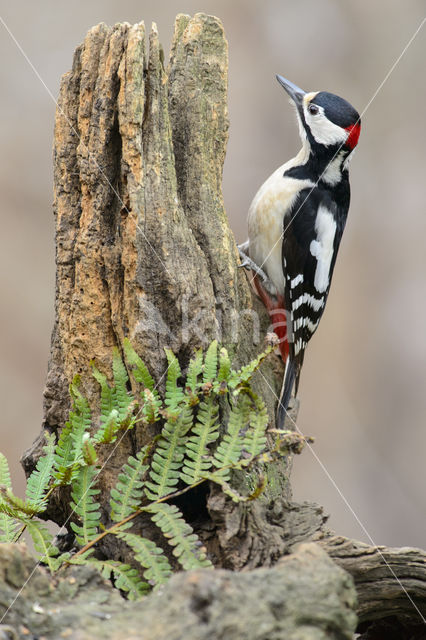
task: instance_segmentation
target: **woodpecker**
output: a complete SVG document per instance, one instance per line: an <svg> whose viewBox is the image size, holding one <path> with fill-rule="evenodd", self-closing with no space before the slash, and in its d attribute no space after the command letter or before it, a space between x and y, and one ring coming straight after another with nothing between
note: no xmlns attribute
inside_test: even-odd
<svg viewBox="0 0 426 640"><path fill-rule="evenodd" d="M360 135L361 121L358 112L344 99L328 92L306 92L285 78L277 75L277 80L290 97L296 111L302 148L296 156L280 167L264 182L253 199L248 214L248 241L239 247L243 265L254 272L253 279L257 292L268 309L274 329L280 339L280 352L286 364L277 413L277 425L282 428L293 388L296 396L306 346L318 326L326 304L336 259L347 217L350 200L350 191L348 167Z"/></svg>

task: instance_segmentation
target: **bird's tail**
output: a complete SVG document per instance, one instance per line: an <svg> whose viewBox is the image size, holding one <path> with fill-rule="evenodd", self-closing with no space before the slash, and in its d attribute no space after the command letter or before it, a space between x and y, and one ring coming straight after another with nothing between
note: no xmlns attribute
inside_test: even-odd
<svg viewBox="0 0 426 640"><path fill-rule="evenodd" d="M287 359L281 392L277 410L277 429L283 429L288 406L293 388L296 378L296 367L293 359L290 355Z"/></svg>

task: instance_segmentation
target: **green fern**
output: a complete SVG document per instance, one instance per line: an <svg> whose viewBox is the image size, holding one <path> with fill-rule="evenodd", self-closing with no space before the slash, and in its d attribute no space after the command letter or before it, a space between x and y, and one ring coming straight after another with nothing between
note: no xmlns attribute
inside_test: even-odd
<svg viewBox="0 0 426 640"><path fill-rule="evenodd" d="M71 449L73 456L72 464L79 463L82 457L83 436L85 432L90 430L91 424L91 410L88 401L79 390L80 378L77 374L70 386L70 391L73 402L73 409L70 413L69 418L70 426L68 431L73 441L73 445Z"/></svg>
<svg viewBox="0 0 426 640"><path fill-rule="evenodd" d="M55 449L54 460L54 471L53 476L56 485L64 485L69 484L78 472L79 464L76 460L75 445L74 439L72 435L73 431L73 424L70 419L62 430L57 444Z"/></svg>
<svg viewBox="0 0 426 640"><path fill-rule="evenodd" d="M116 485L111 489L110 496L111 517L113 521L119 522L125 519L139 507L144 494L144 476L149 467L145 462L147 454L148 448L146 445L135 457L130 456L127 461L118 477ZM121 526L122 529L131 525L131 522Z"/></svg>
<svg viewBox="0 0 426 640"><path fill-rule="evenodd" d="M59 551L53 543L52 535L47 529L39 520L29 519L21 519L31 537L35 548L41 555L40 561L48 565L49 568L52 573L59 568L57 564L54 557L58 555Z"/></svg>
<svg viewBox="0 0 426 640"><path fill-rule="evenodd" d="M6 511L0 511L0 542L13 542L15 539L19 525L13 515L11 515ZM12 491L12 485L9 467L6 457L0 452L0 485L9 490ZM0 497L0 509L1 507L1 495Z"/></svg>
<svg viewBox="0 0 426 640"><path fill-rule="evenodd" d="M184 457L186 444L186 440L185 436L192 425L192 407L186 405L176 419L167 421L163 428L154 453L149 474L151 481L146 481L146 485L145 492L148 498L155 500L173 492L177 487L180 477L180 471Z"/></svg>
<svg viewBox="0 0 426 640"><path fill-rule="evenodd" d="M219 383L226 382L228 381L230 376L231 370L231 361L228 352L225 348L221 348L219 355L219 369L217 378Z"/></svg>
<svg viewBox="0 0 426 640"><path fill-rule="evenodd" d="M201 349L197 350L194 356L191 360L188 366L186 378L186 389L192 397L196 397L200 385L199 378L203 370L203 365L204 357Z"/></svg>
<svg viewBox="0 0 426 640"><path fill-rule="evenodd" d="M218 355L217 356L218 345L216 340L213 340L209 346L206 353L204 361L203 380L204 383L213 382L217 375Z"/></svg>
<svg viewBox="0 0 426 640"><path fill-rule="evenodd" d="M255 394L252 394L252 398L253 404L249 414L249 426L244 436L242 448L245 453L248 457L247 463L265 450L267 442L266 431L268 424L268 415L266 406L263 400Z"/></svg>
<svg viewBox="0 0 426 640"><path fill-rule="evenodd" d="M244 440L241 436L248 424L250 414L251 402L250 398L245 392L238 395L235 403L231 408L229 415L227 429L216 450L213 457L213 466L217 469L216 474L226 481L230 480L231 467L237 463L241 459L244 444Z"/></svg>
<svg viewBox="0 0 426 640"><path fill-rule="evenodd" d="M144 389L148 389L157 396L160 396L156 390L156 385L145 364L132 347L130 341L125 337L123 346L126 358L129 364L133 366L132 372L135 380L143 385Z"/></svg>
<svg viewBox="0 0 426 640"><path fill-rule="evenodd" d="M148 592L150 588L148 584L142 581L138 571L127 564L111 560L100 560L93 558L84 558L82 562L75 562L75 564L86 564L94 568L106 579L114 579L114 583L117 588L125 592L130 600L137 600Z"/></svg>
<svg viewBox="0 0 426 640"><path fill-rule="evenodd" d="M119 538L125 541L128 546L133 550L135 559L144 567L143 576L148 581L151 586L158 586L165 583L172 574L172 569L169 562L165 556L163 550L152 541L140 536L130 533L125 532L117 534Z"/></svg>
<svg viewBox="0 0 426 640"><path fill-rule="evenodd" d="M100 386L100 416L98 425L93 424L90 404L80 390L80 379L77 375L70 386L72 409L56 444L53 436L48 434L44 452L28 481L25 501L13 494L7 460L0 453L0 541L14 541L27 529L42 560L54 572L64 564L91 564L132 599L140 598L151 586L158 587L170 577L172 569L165 550L151 540L128 531L137 518L150 518L170 546L179 564L186 569L212 566L200 541L177 507L169 501L203 482L213 481L233 500L239 502L255 499L263 490L265 481L261 475L250 495L240 495L230 484L232 470L244 470L255 463L269 461L282 452L278 446L270 453L266 451L267 410L263 401L250 387L251 378L272 347L237 371L232 369L228 352L213 341L204 355L200 349L191 359L183 382L181 368L175 354L166 349L168 364L165 395L162 399L144 363L125 339L124 350L131 377L144 388L135 393L128 391L129 376L117 349L113 351L112 382L92 364L93 375ZM104 460L103 449L116 441L119 431L128 431L138 422L152 424L163 420L162 432L135 455L129 457L110 492L109 513L105 514L109 529L102 523L100 505L96 499L100 492L96 485L98 456ZM58 485L71 485L71 507L78 521L70 523L80 550L62 555L52 543L52 537L36 515L46 510L48 496ZM129 565L110 560L103 561L93 557L97 543L107 535L116 536L131 549L135 561L141 565L141 574Z"/></svg>
<svg viewBox="0 0 426 640"><path fill-rule="evenodd" d="M96 368L94 362L91 362L92 372L93 376L99 384L101 388L100 406L101 410L100 421L101 425L105 423L108 419L112 411L117 411L114 401L114 395L112 387L108 384L107 377Z"/></svg>
<svg viewBox="0 0 426 640"><path fill-rule="evenodd" d="M165 404L167 408L167 413L170 418L176 417L179 413L185 400L184 392L182 388L178 385L178 381L182 374L178 360L171 350L166 348L165 351L168 361L168 365L166 383Z"/></svg>
<svg viewBox="0 0 426 640"><path fill-rule="evenodd" d="M208 559L204 550L201 542L190 526L184 519L181 513L176 506L164 502L162 503L154 503L143 509L145 511L152 514L152 520L160 529L170 545L173 547L173 554L184 569L187 570L198 568L212 568L212 564Z"/></svg>
<svg viewBox="0 0 426 640"><path fill-rule="evenodd" d="M72 488L72 498L71 507L82 523L80 524L71 521L71 527L76 535L77 544L86 545L97 536L99 528L101 517L99 510L100 504L94 501L94 497L99 494L100 490L94 487L95 478L98 476L98 470L93 466L86 466L81 468L75 481Z"/></svg>
<svg viewBox="0 0 426 640"><path fill-rule="evenodd" d="M114 381L114 386L112 391L114 407L118 412L118 421L121 422L125 421L129 416L129 408L132 402L132 399L127 389L127 385L129 380L126 368L121 358L118 348L115 347L113 351L113 360L112 365Z"/></svg>
<svg viewBox="0 0 426 640"><path fill-rule="evenodd" d="M211 469L213 461L208 447L218 439L219 435L219 427L218 423L219 413L219 407L216 399L211 395L199 404L197 416L197 420L189 436L186 441L186 455L180 476L184 482L189 485L195 483L201 478Z"/></svg>
<svg viewBox="0 0 426 640"><path fill-rule="evenodd" d="M51 482L52 472L55 462L55 435L45 432L46 444L43 448L45 455L39 458L35 469L28 479L26 489L26 495L28 500L35 508L39 512L45 511L46 507L46 496Z"/></svg>

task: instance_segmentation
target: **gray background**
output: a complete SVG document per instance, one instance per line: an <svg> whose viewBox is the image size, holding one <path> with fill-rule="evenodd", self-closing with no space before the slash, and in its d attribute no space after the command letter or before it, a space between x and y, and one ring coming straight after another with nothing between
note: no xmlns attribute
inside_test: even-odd
<svg viewBox="0 0 426 640"><path fill-rule="evenodd" d="M293 484L296 499L315 499L333 514L331 524L338 532L362 539L384 544L426 546L425 519L426 308L425 123L425 79L426 29L425 25L364 114L361 140L351 167L352 204L325 316L307 352L301 383L299 429L315 438L314 453L308 450L295 461ZM300 145L292 111L273 74L279 72L307 90L330 90L343 96L362 112L422 21L425 7L423 0L360 0L356 3L338 0L276 0L134 1L86 1L0 2L2 17L55 97L61 74L70 69L73 50L91 26L101 21L156 22L167 53L176 13L204 11L221 17L229 42L230 63L229 82L230 137L224 175L225 203L237 240L245 240L247 207L258 186L277 166L296 153ZM1 286L0 377L1 401L0 448L12 462L16 490L23 491L23 476L17 460L39 431L42 411L41 403L53 317L54 285L54 224L51 207L52 193L51 147L55 104L3 26L0 24L0 205L1 217L0 276Z"/></svg>

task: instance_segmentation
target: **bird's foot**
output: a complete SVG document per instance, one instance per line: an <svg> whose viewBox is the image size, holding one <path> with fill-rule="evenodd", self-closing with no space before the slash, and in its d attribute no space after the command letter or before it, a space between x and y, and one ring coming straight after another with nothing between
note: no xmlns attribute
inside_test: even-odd
<svg viewBox="0 0 426 640"><path fill-rule="evenodd" d="M270 295L275 296L277 295L277 290L274 284L263 270L249 257L247 253L249 246L249 241L237 246L240 255L241 261L239 267L243 267L254 272L262 281L262 286Z"/></svg>

